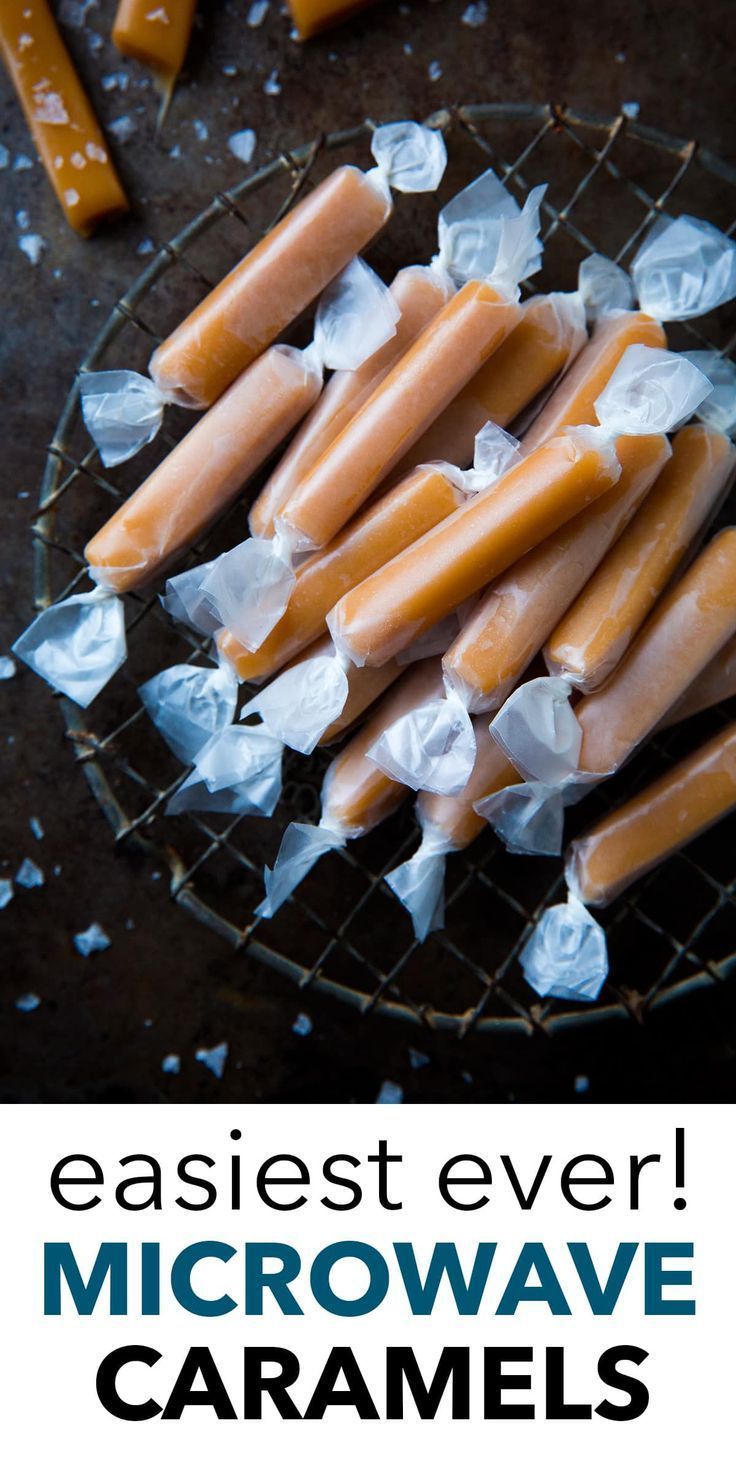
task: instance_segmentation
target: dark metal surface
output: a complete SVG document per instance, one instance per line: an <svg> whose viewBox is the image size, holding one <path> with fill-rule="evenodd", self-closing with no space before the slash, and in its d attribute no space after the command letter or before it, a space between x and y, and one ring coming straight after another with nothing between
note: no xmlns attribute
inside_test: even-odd
<svg viewBox="0 0 736 1472"><path fill-rule="evenodd" d="M410 1082L412 1094L419 1097L472 1097L472 1090L481 1089L476 1097L494 1096L497 1090L503 1095L513 1092L517 1097L564 1097L572 1087L572 1069L583 1067L593 1073L602 1066L608 1081L599 1085L598 1098L606 1090L614 1096L622 1096L627 1089L637 1088L630 1068L626 1080L617 1081L602 1050L587 1027L574 1045L576 1062L571 1064L573 1053L564 1050L559 1039L552 1058L546 1051L540 1056L538 1048L544 1044L524 1041L514 1062L509 1052L502 1056L487 1053L487 1039L467 1039L462 1061L476 1070L476 1082L469 1082L461 1076L460 1063L446 1060L439 1077L436 1063L428 1071L407 1076L405 1042L396 1042L394 1032L386 1031L386 1024L375 1018L368 1025L346 1016L346 1021L334 1019L328 1002L324 1005L311 995L309 1001L300 1003L316 1015L322 1029L331 1036L331 1042L323 1047L313 1043L295 1043L289 1039L288 1019L294 1009L289 1009L288 992L284 992L283 985L274 993L273 986L280 987L276 979L272 985L259 970L261 935L252 943L247 957L240 954L230 962L214 947L210 962L203 959L209 951L205 948L204 933L183 924L175 915L173 920L152 903L152 896L147 888L141 893L142 884L128 887L130 908L140 906L147 917L142 920L143 934L134 939L126 939L127 966L119 951L87 965L97 975L115 974L115 984L123 987L126 1000L116 997L114 1005L105 1007L105 996L97 996L94 1013L114 1028L111 1044L120 1044L120 1013L125 1017L128 1003L140 1011L141 987L153 1004L153 1028L159 1032L165 1023L169 1033L157 1046L161 1049L180 1045L184 1056L184 1045L174 1035L186 1018L187 1036L204 1043L218 1040L218 1031L226 1027L235 1034L234 1045L241 1056L238 1060L243 1065L240 1078L232 1077L220 1087L220 1097L344 1097L352 1094L369 1097L381 1075L402 1076L402 1082ZM139 1032L137 1045L132 1034L129 1038L123 1026L125 1059L121 1074L117 1051L113 1062L105 1039L86 1031L83 1038L73 1036L72 1016L59 1020L59 1025L52 1028L57 1042L56 1058L52 1062L52 1074L45 1082L43 1053L31 1044L28 1056L31 1057L31 1078L25 1084L13 1061L5 1070L6 1076L17 1077L19 1081L15 1087L30 1089L31 1092L58 1089L63 1093L70 1088L70 1078L76 1079L71 1087L82 1095L99 1092L102 1086L100 1067L114 1077L131 1079L124 1087L136 1097L145 1097L152 1091L155 1097L160 1092L154 1081L146 1083L147 1070L155 1069L155 1061L149 1059L148 1039L141 1039ZM649 991L643 978L650 978L662 970L664 964L668 974L665 977L670 995L683 979L684 969L692 973L694 961L699 964L699 951L704 950L701 960L716 952L712 950L709 916L721 893L709 882L695 913L683 907L686 896L692 895L696 871L690 867L690 859L676 861L678 880L670 876L671 900L683 895L682 911L688 913L688 928L680 931L666 958L657 953L658 925L662 929L661 896L658 898L655 885L650 908L641 910L638 948L626 960L627 969L634 962L634 973L623 976L620 998L614 1002L620 1012L622 1006L640 1012L640 997ZM453 1011L464 1009L472 1022L483 1026L490 1018L485 1018L490 973L486 956L480 965L476 962L464 976L460 976L461 967L451 965L452 939L450 940L450 960L445 943L442 943L442 955L432 946L424 948L414 957L415 979L422 991L409 998L408 1015L415 1015L417 1000L430 993L437 997L434 1020L442 1027L442 1007L439 1004L439 997L453 996ZM596 218L585 216L585 201L578 191L591 168L597 176L605 172L606 181L615 178L615 170L621 166L635 190L642 187L640 170L628 153L627 127L621 124L614 130L602 168L595 158L596 144L593 151L579 150L584 166L569 189L562 168L557 177L561 192L552 195L557 216L551 216L551 233L567 237L569 230L579 233L586 242L607 243L600 239L601 211ZM408 19L413 27L413 40L418 43L414 48L421 52L427 47L441 55L447 74L459 56L463 60L457 74L462 78L478 64L483 55L487 64L490 46L498 30L483 33L464 31L459 26L460 7L446 3L435 8L416 7ZM379 99L385 96L388 74L384 56L367 23L359 23L325 41L317 50L306 49L300 54L300 67L303 69L312 57L313 76L323 75L328 56L340 54L343 47L348 68L373 76L374 90ZM591 106L607 93L595 81L608 76L608 96L614 86L613 100L620 100L623 84L619 85L619 78L627 77L623 95L645 97L642 81L651 82L651 73L639 67L635 83L632 82L631 71L618 71L610 49L599 33L596 38L597 52L590 44L583 50L591 72L584 85L581 82L580 53L575 58L575 73L579 77L578 95ZM389 270L395 261L427 254L427 219L434 213L434 207L421 218L420 209L416 219L407 219L408 212L396 212L402 223L390 242L380 248L385 253L375 257L381 269ZM705 1058L713 1059L714 1053L720 1063L725 1048L731 1066L732 1049L726 1038L710 1034L700 1057L693 1058L692 1049L685 1048L685 1035L679 1029L688 1028L692 1032L692 1023L683 1017L682 1023L665 1022L668 1033L672 1027L677 1030L671 1033L675 1048L683 1048L682 1056L689 1059L690 1077L681 1081L675 1093L685 1094L694 1087L698 1098L697 1076ZM644 185L651 200L660 204L671 180L681 173L690 187L704 162L708 168L711 158L698 157L686 138L676 143L672 166L665 177ZM472 911L472 891L489 860L489 854L479 855L479 862L469 870L463 858L451 861L453 907L458 915L460 927L469 923L462 906ZM279 131L283 132L285 123L292 126L290 142L298 135L304 136L307 122L329 122L338 115L337 98L323 93L318 104L310 110L309 118L302 114L300 131L293 133L294 116L285 105L277 126L273 128L274 142L281 141ZM703 114L697 110L705 107L707 86L689 90L679 85L680 115L685 123L709 117L712 127L707 135L717 143L719 120L713 114L712 101ZM428 88L425 82L417 88L404 85L400 73L400 86L392 95L390 109L383 108L387 115L397 115L407 111L426 112L436 88ZM508 122L518 132L532 125L528 140L539 135L541 149L551 140L559 140L559 120L546 113L541 105L536 119L521 110ZM355 985L356 954L343 944L344 936L327 938L327 956L340 986L340 972L347 977L349 985ZM227 840L223 842L222 834L203 833L203 852L214 844L216 852L213 856L221 874L230 866L227 885L237 891L243 876L233 872L233 856ZM656 1013L647 1026L646 1071L654 1070L653 1090L662 1087L662 1079L668 1076L661 1057L658 1058L657 1038L664 1036ZM731 223L717 214L727 192L718 183L717 208L710 206L713 199L712 181L708 190L698 194L697 186L686 203L676 197L672 208L687 208L714 216L719 224ZM177 316L202 290L201 275L207 275L209 264L201 254L193 262L190 282L176 287ZM36 968L33 948L29 947L25 936L17 949L23 958L21 973L14 973L13 983L17 989L33 980L31 969L37 977L43 975L47 993L49 985L48 973L39 965ZM179 1083L166 1081L166 1088L181 1097L193 1097L207 1087L217 1087L212 1080L202 1082L201 1071L183 1069L188 1076ZM392 982L392 966L383 964L377 977L368 978L368 985L375 990L377 979L379 1007L397 1005ZM707 1031L709 1017L716 1015L709 1009L711 997L716 995L721 1016L728 1014L729 999L723 986L709 993L701 993L696 1015ZM314 929L311 936L313 951L307 971L308 980L325 950L324 918L311 906ZM72 995L73 974L78 968L66 959L63 979L66 1006L73 1008L73 1023L79 1025L79 999ZM638 27L635 33L631 30L631 17L627 17L627 7L621 7L626 23L618 22L622 30L627 30L641 48L643 35L655 36L656 6L646 22L646 28ZM395 902L383 896L384 931L388 936L399 930L404 915L397 915ZM244 905L239 905L238 913L227 920L229 938L241 944L248 930L243 924ZM611 215L611 205L608 205L608 227L616 226L622 233L613 253L621 253L632 232L622 218ZM392 45L396 53L397 28L402 21L391 13L381 35L385 50ZM349 101L350 85L346 87L344 76L338 90L345 106L339 111L339 116L355 115L355 88ZM528 1021L518 1015L511 997L504 1023L528 1032ZM522 158L521 173L527 184L547 176L548 159L542 159L542 173L524 174L524 167L534 167L529 156ZM181 200L165 199L169 220L179 220L188 212L181 208ZM90 825L94 816L89 815L82 822L85 846L94 850L96 836ZM349 890L350 871L330 875L322 882L328 887L338 884ZM573 127L592 139L595 133L594 120L579 117ZM700 1096L707 1097L708 1088L715 1095L719 1086L710 1063L708 1067L709 1083L701 1083ZM38 363L38 372L44 379L43 402L53 402L46 381L50 372L45 361ZM32 1023L24 1018L22 1022L24 1040L30 1037L30 1026L38 1030L45 1025L40 1012ZM649 145L655 140L649 136L649 128L628 126L628 131L638 134L635 145L641 148L642 135ZM99 521L100 502L90 498L86 511L92 525ZM557 259L564 264L565 285L571 285L573 254ZM217 908L223 891L223 881L216 877L208 898L214 899ZM717 72L719 57L713 49L707 58L702 50L703 66ZM668 84L671 97L678 59L671 50L668 54L671 74ZM610 1039L610 1047L621 1047L617 1025L603 1030ZM196 999L195 1030L191 1031L191 1005L187 985L194 987ZM39 342L41 317L32 304L28 310L31 324L35 324ZM407 847L412 840L408 831L391 836L399 847ZM260 869L262 839L253 841L254 867ZM89 280L74 282L77 302L90 287ZM630 1035L625 1045L630 1061L638 1051L638 1042ZM539 902L541 891L525 898L525 915ZM192 903L192 889L179 882L179 895L188 904ZM546 890L554 877L544 864L539 871ZM19 405L21 415L38 412L38 400L28 407L25 401ZM513 67L507 78L511 88L504 95L512 95L521 77L513 75ZM419 1042L418 1045L429 1049L435 1058L441 1041ZM123 261L114 241L106 259L116 256L118 272ZM507 146L502 154L509 161L525 151ZM406 99L419 93L424 105L411 109ZM455 174L448 179L448 194L464 181ZM115 888L127 887L118 865L114 876ZM652 113L657 121L668 122L668 107ZM99 918L105 918L108 895L101 893L102 906L98 903ZM173 984L174 979L168 974L172 970L168 962L175 958L179 986ZM366 916L366 928L376 929L377 912ZM97 870L92 864L92 887L88 892L88 903L94 903L94 878ZM135 953L140 971L135 976L131 974L131 955ZM80 806L79 790L77 788L67 811ZM53 764L58 775L64 771L63 754ZM170 646L169 659L181 657L181 647ZM196 188L201 200L205 181L197 175ZM59 1060L58 1043L67 1040L66 1054ZM305 925L300 923L298 939L301 947L305 941ZM212 274L218 275L228 260L218 260ZM142 366L152 346L149 339L138 366ZM130 1027L140 1029L143 1019L130 1017ZM371 888L371 904L380 897L380 891L373 885ZM640 1075L639 1094L644 1097L648 1086ZM199 115L205 115L202 99L189 98L189 102L199 103ZM471 1000L463 991L470 981L475 992ZM140 672L130 672L129 694ZM506 1038L503 1049L516 1048L512 1036ZM260 46L265 38L254 32L253 46ZM192 863L177 873L177 881L183 880ZM239 118L232 126L241 126L244 122L255 122L255 118ZM74 855L77 873L85 866L80 863L81 854ZM458 34L447 34L447 16ZM706 971L702 979L705 986L715 978ZM280 1008L288 1008L287 1021L279 1019ZM135 810L138 819L146 812L145 803ZM482 1058L483 1081L477 1079L477 1069ZM649 209L648 201L639 199L639 215L643 218L642 203ZM359 1054L362 1068L366 1070L364 1078L354 1059ZM624 51L628 37L622 35L617 38ZM297 1065L293 1048L301 1048L301 1058ZM99 261L101 241L92 246ZM517 17L515 25L523 30L524 17ZM53 375L55 392L58 395L58 371ZM543 1012L533 1018L534 1025L545 1019ZM720 8L714 6L713 23L717 23ZM131 856L127 862L129 876L135 862ZM204 965L209 978L198 973L198 966ZM38 712L42 698L31 697ZM241 1026L237 1015L242 1008L246 1008ZM115 361L130 361L127 351L124 357L116 356ZM684 1004L688 1018L691 1016L691 1002ZM81 461L86 446L77 450L77 458ZM234 249L237 232L229 241L229 248ZM45 946L63 955L63 947ZM536 15L536 35L539 35L540 17ZM26 441L22 449L27 453L33 447ZM549 49L548 62L554 59L554 48ZM259 223L249 219L249 228L257 228ZM85 756L89 755L89 744L83 743ZM686 28L683 17L678 17L682 24L681 36ZM227 1020L218 1020L223 1007ZM678 1009L665 1009L671 1018ZM445 26L440 23L440 11L444 12ZM147 323L156 333L158 323ZM406 940L406 929L402 930L401 943ZM672 9L669 9L670 21L675 24ZM497 895L501 887L492 880ZM392 73L392 85L396 88L395 73ZM96 1060L109 1056L106 1064ZM352 1060L348 1063L344 1055L347 1051ZM113 1085L113 1097L115 1088L123 1088L123 1084ZM375 855L372 858L375 873L379 866L375 865ZM203 865L193 860L198 871ZM21 766L25 765L25 754L21 756ZM628 782L636 773L626 774ZM166 326L173 318L162 319ZM700 81L703 83L705 72L701 71ZM606 206L603 206L603 218L606 220ZM146 733L149 746L152 733ZM125 277L119 274L118 281L124 282ZM137 828L148 827L138 821ZM274 847L277 834L271 835ZM50 892L47 903L53 906ZM726 946L717 952L725 955ZM312 1048L311 1063L307 1049ZM281 54L271 60L283 60ZM558 224L562 216L563 232ZM29 915L30 902L24 908ZM247 984L248 995L241 990ZM617 157L626 161L618 165ZM63 938L68 947L68 934ZM170 167L164 163L163 173ZM238 224L232 217L228 223ZM392 906L389 915L385 906ZM99 854L104 845L96 847ZM371 102L374 102L374 92L371 92ZM596 148L600 151L600 136ZM560 1014L564 1025L565 1014ZM725 876L721 873L718 884ZM87 921L89 912L82 917Z"/></svg>

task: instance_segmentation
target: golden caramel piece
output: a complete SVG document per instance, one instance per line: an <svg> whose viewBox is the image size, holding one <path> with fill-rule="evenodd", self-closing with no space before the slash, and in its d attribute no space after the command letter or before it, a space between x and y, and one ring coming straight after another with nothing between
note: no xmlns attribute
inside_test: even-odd
<svg viewBox="0 0 736 1472"><path fill-rule="evenodd" d="M288 0L289 6L296 31L300 40L306 40L326 29L339 24L370 4L375 0Z"/></svg>
<svg viewBox="0 0 736 1472"><path fill-rule="evenodd" d="M736 635L736 528L727 528L713 539L672 589L659 602L628 653L602 690L583 697L574 711L582 731L579 770L604 775L615 772L664 717L724 645Z"/></svg>
<svg viewBox="0 0 736 1472"><path fill-rule="evenodd" d="M467 381L501 344L519 318L520 308L485 282L472 281L458 291L422 332L312 468L290 497L282 515L283 525L307 547L324 547L355 513Z"/></svg>
<svg viewBox="0 0 736 1472"><path fill-rule="evenodd" d="M509 568L484 594L442 662L451 685L461 693L470 711L498 709L513 689L563 613L568 608L644 500L670 456L669 442L664 435L620 438L616 447L622 470L618 483L589 507Z"/></svg>
<svg viewBox="0 0 736 1472"><path fill-rule="evenodd" d="M736 723L733 724L601 822L571 845L567 868L568 882L573 893L586 905L605 906L631 884L736 809Z"/></svg>
<svg viewBox="0 0 736 1472"><path fill-rule="evenodd" d="M315 401L321 385L320 373L309 372L303 354L280 346L272 348L246 371L176 446L88 543L85 553L92 575L101 586L121 593L144 584L160 572L232 502L247 481Z"/></svg>
<svg viewBox="0 0 736 1472"><path fill-rule="evenodd" d="M356 663L378 666L395 656L422 634L616 484L621 470L615 455L608 445L598 446L574 432L551 440L513 467L485 493L480 494L340 600L327 621L336 644Z"/></svg>
<svg viewBox="0 0 736 1472"><path fill-rule="evenodd" d="M326 616L345 592L349 591L461 505L466 498L439 469L428 468L416 470L352 521L326 548L304 561L296 568L295 583L286 610L275 627L255 652L249 651L229 630L218 636L220 651L233 663L240 680L261 680L274 673L324 630Z"/></svg>
<svg viewBox="0 0 736 1472"><path fill-rule="evenodd" d="M120 53L146 65L158 75L165 84L171 84L179 74L188 48L197 0L119 0L112 32L113 41Z"/></svg>
<svg viewBox="0 0 736 1472"><path fill-rule="evenodd" d="M128 201L111 160L107 145L46 0L2 0L0 7L0 49L49 180L71 226L86 237L105 219L128 212Z"/></svg>
<svg viewBox="0 0 736 1472"><path fill-rule="evenodd" d="M391 211L390 199L360 169L347 165L332 172L254 247L154 352L149 365L151 376L166 399L190 408L208 408L246 367L254 361L322 291L383 226Z"/></svg>
<svg viewBox="0 0 736 1472"><path fill-rule="evenodd" d="M544 655L550 673L563 675L586 693L600 688L612 673L684 557L726 494L736 466L736 451L728 438L705 425L690 425L674 436L672 456L640 510L550 636Z"/></svg>
<svg viewBox="0 0 736 1472"><path fill-rule="evenodd" d="M666 335L660 324L643 312L621 312L604 320L597 325L589 342L579 355L523 438L524 449L528 450L536 447L569 425L596 424L595 401L604 389L627 348L634 345L662 348L666 347Z"/></svg>
<svg viewBox="0 0 736 1472"><path fill-rule="evenodd" d="M299 430L264 487L254 501L249 514L249 524L252 535L273 536L275 518L300 482L420 333L447 301L449 286L427 268L407 267L398 273L390 289L400 314L394 335L356 369L338 371L332 375L308 419ZM407 474L419 461L415 460L407 468Z"/></svg>

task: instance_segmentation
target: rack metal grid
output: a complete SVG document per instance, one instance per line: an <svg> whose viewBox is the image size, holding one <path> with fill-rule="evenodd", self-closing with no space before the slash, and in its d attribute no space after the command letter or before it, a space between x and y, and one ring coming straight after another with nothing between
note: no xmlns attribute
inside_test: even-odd
<svg viewBox="0 0 736 1472"><path fill-rule="evenodd" d="M523 981L517 956L540 910L563 895L560 861L510 858L490 833L448 861L447 925L421 947L410 940L411 925L381 879L417 842L410 806L359 843L324 859L274 921L257 921L252 912L262 893L261 874L290 818L316 819L327 754L288 758L283 799L273 820L165 814L165 804L185 775L150 725L137 696L138 683L169 663L202 660L207 642L165 618L155 591L127 595L129 663L88 712L57 696L72 750L120 846L141 845L168 866L172 899L244 956L266 964L304 988L313 986L367 1014L378 1013L458 1034L553 1032L626 1014L641 1023L651 1010L703 986L717 984L736 971L736 862L722 825L626 894L605 916L612 962L610 979L594 1007L538 1001ZM546 264L533 289L572 288L579 259L596 249L626 264L647 228L663 211L700 213L732 233L736 225L736 171L693 141L666 136L625 117L599 118L552 105L458 106L427 119L446 136L450 161L441 197L448 197L488 164L519 193L544 179L551 181L543 207ZM123 365L144 368L153 346L185 312L338 159L365 163L372 121L282 154L225 193L161 247L111 312L78 371ZM48 451L35 524L34 594L37 609L76 591L85 580L84 543L101 520L193 421L174 409L154 450L107 474L83 431L76 376ZM722 723L723 711L698 718L658 738L620 775L572 812L579 827L638 788ZM401 200L390 228L368 255L383 274L432 253L437 201ZM736 346L736 316L726 309L670 334L672 346L709 346L731 356ZM241 502L191 551L189 562L200 561L243 537L244 510Z"/></svg>

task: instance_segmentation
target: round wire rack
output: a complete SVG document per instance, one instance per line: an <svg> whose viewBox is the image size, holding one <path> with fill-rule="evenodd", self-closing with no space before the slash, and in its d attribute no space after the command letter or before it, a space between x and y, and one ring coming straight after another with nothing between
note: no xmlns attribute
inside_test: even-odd
<svg viewBox="0 0 736 1472"><path fill-rule="evenodd" d="M205 659L206 641L166 618L154 589L127 595L128 663L88 713L58 696L70 745L120 846L141 845L169 867L171 898L243 955L268 965L303 988L313 986L358 1009L457 1033L544 1033L624 1015L641 1022L653 1009L704 986L717 984L736 971L734 847L721 825L631 890L604 914L612 971L597 1005L584 1007L537 999L525 984L517 958L541 908L564 897L561 861L510 857L489 832L465 852L448 858L446 927L420 947L411 938L411 923L381 879L417 844L411 804L351 848L326 856L272 922L255 920L264 862L271 863L288 820L317 820L321 780L332 752L287 756L283 797L273 820L165 814L166 802L185 775L148 721L137 694L138 685L168 664ZM437 208L489 164L519 194L544 181L544 269L528 290L571 289L581 257L597 250L626 265L648 227L663 212L700 214L731 233L736 226L736 171L695 142L664 135L625 117L599 118L550 105L499 105L456 107L427 119L446 136L450 163L438 197L404 197L368 257L385 280L407 261L428 261L434 251ZM144 371L153 348L230 267L337 162L371 163L367 144L375 123L368 122L283 153L212 203L159 250L109 315L78 371L126 365ZM82 425L76 376L48 451L35 526L34 594L37 609L67 596L85 580L84 545L103 520L192 424L192 417L172 408L158 442L112 475L104 471ZM620 774L571 811L571 837L710 735L724 721L724 710L709 712L656 739ZM712 347L731 355L736 345L736 315L731 307L670 333L671 346ZM188 555L190 564L214 555L245 535L245 501L239 502ZM297 324L290 340L300 344L309 338L307 323Z"/></svg>

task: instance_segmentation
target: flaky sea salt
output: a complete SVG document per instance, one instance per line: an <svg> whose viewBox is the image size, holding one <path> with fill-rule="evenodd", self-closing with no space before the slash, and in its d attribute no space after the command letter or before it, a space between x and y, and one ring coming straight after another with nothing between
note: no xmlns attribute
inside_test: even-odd
<svg viewBox="0 0 736 1472"><path fill-rule="evenodd" d="M410 1065L414 1070L419 1069L429 1064L431 1060L428 1055L411 1047L409 1049L409 1059Z"/></svg>
<svg viewBox="0 0 736 1472"><path fill-rule="evenodd" d="M16 884L27 889L42 887L45 883L44 871L30 859L26 857L19 867L15 876Z"/></svg>
<svg viewBox="0 0 736 1472"><path fill-rule="evenodd" d="M8 150L5 146L0 144L0 171L8 168L10 161L10 154Z"/></svg>
<svg viewBox="0 0 736 1472"><path fill-rule="evenodd" d="M80 955L87 957L96 952L103 951L110 947L111 943L110 939L102 927L97 922L93 922L85 931L75 934L73 939L75 948Z"/></svg>
<svg viewBox="0 0 736 1472"><path fill-rule="evenodd" d="M307 1013L300 1012L292 1025L292 1032L298 1036L305 1037L312 1033L313 1027L312 1020Z"/></svg>
<svg viewBox="0 0 736 1472"><path fill-rule="evenodd" d="M430 81L438 81L442 76L442 68L440 63L436 59L429 64L428 71L428 77Z"/></svg>
<svg viewBox="0 0 736 1472"><path fill-rule="evenodd" d="M477 3L470 3L466 8L462 15L461 20L463 24L471 28L478 28L484 25L488 17L488 6L485 0L477 0Z"/></svg>
<svg viewBox="0 0 736 1472"><path fill-rule="evenodd" d="M19 236L18 240L18 246L33 266L37 266L46 247L46 241L42 236L36 233L30 233Z"/></svg>
<svg viewBox="0 0 736 1472"><path fill-rule="evenodd" d="M223 1076L229 1050L229 1046L226 1041L210 1049L201 1048L196 1051L195 1060L201 1063L219 1079Z"/></svg>
<svg viewBox="0 0 736 1472"><path fill-rule="evenodd" d="M161 1065L161 1069L163 1073L167 1074L176 1075L180 1073L181 1063L180 1055L173 1053L169 1053L163 1059Z"/></svg>
<svg viewBox="0 0 736 1472"><path fill-rule="evenodd" d="M146 238L136 245L136 254L139 256L146 256L154 252L155 248L154 242L150 238Z"/></svg>
<svg viewBox="0 0 736 1472"><path fill-rule="evenodd" d="M381 1085L380 1089L375 1102L378 1104L402 1104L404 1095L403 1089L400 1085L390 1080L384 1080Z"/></svg>
<svg viewBox="0 0 736 1472"><path fill-rule="evenodd" d="M201 142L207 141L209 134L208 126L200 119L196 119L192 121L193 129L198 140Z"/></svg>
<svg viewBox="0 0 736 1472"><path fill-rule="evenodd" d="M115 90L126 91L129 85L130 79L127 73L123 71L119 71L105 74L101 79L104 92L110 92Z"/></svg>
<svg viewBox="0 0 736 1472"><path fill-rule="evenodd" d="M621 111L624 116L630 120L634 120L639 116L640 110L640 104L635 101L628 101L621 104Z"/></svg>
<svg viewBox="0 0 736 1472"><path fill-rule="evenodd" d="M269 0L254 0L249 8L246 19L248 26L252 28L257 28L262 24L269 10Z"/></svg>
<svg viewBox="0 0 736 1472"><path fill-rule="evenodd" d="M11 656L0 656L0 681L8 680L14 677L17 672L17 665L15 661Z"/></svg>
<svg viewBox="0 0 736 1472"><path fill-rule="evenodd" d="M278 69L273 69L263 84L263 93L269 96L277 96L281 94L282 89Z"/></svg>
<svg viewBox="0 0 736 1472"><path fill-rule="evenodd" d="M25 1013L29 1013L36 1010L41 1005L41 998L36 994L32 992L28 992L17 997L15 1004L16 1009Z"/></svg>
<svg viewBox="0 0 736 1472"><path fill-rule="evenodd" d="M230 136L228 140L228 147L231 153L243 163L247 164L251 161L256 147L256 133L251 129L245 129Z"/></svg>
<svg viewBox="0 0 736 1472"><path fill-rule="evenodd" d="M113 120L107 124L107 131L112 134L117 141L122 144L127 143L135 134L137 130L137 126L133 118L126 114Z"/></svg>
<svg viewBox="0 0 736 1472"><path fill-rule="evenodd" d="M12 881L7 879L0 879L0 911L8 906L12 900L14 895L14 887Z"/></svg>
<svg viewBox="0 0 736 1472"><path fill-rule="evenodd" d="M29 170L33 168L33 160L27 155L23 153L19 153L16 157L13 164L13 172L21 172Z"/></svg>
<svg viewBox="0 0 736 1472"><path fill-rule="evenodd" d="M35 816L31 816L29 820L29 826L32 833L35 838L40 841L45 837L45 831L39 818Z"/></svg>

